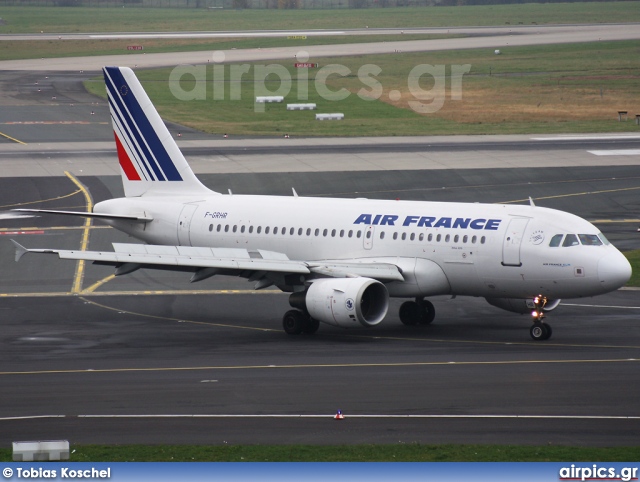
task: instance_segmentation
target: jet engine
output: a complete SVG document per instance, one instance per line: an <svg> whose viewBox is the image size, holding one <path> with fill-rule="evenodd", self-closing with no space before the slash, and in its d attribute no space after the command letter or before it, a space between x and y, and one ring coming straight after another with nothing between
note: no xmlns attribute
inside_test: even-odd
<svg viewBox="0 0 640 482"><path fill-rule="evenodd" d="M527 314L537 309L534 299L521 299L499 298L485 298L488 303L494 306L508 311L523 314ZM551 311L557 307L561 301L560 299L556 299L552 300L547 300L546 304L542 308L543 313Z"/></svg>
<svg viewBox="0 0 640 482"><path fill-rule="evenodd" d="M306 291L293 293L290 297L289 302L292 307L308 312L313 319L335 326L349 328L363 326L367 327L376 325L381 322L387 313L389 301L389 295L385 285L371 278L359 277L355 278L340 278L320 279L313 282Z"/></svg>

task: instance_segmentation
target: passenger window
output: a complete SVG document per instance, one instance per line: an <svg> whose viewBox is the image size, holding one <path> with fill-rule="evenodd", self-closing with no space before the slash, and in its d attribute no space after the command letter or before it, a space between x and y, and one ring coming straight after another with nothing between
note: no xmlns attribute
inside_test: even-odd
<svg viewBox="0 0 640 482"><path fill-rule="evenodd" d="M234 233L237 232L237 225L234 225L232 230Z"/></svg>
<svg viewBox="0 0 640 482"><path fill-rule="evenodd" d="M384 231L380 233L380 239L384 239L385 234Z"/></svg>
<svg viewBox="0 0 640 482"><path fill-rule="evenodd" d="M261 226L258 226L257 229L257 234L260 234L262 229Z"/></svg>
<svg viewBox="0 0 640 482"><path fill-rule="evenodd" d="M323 236L326 237L328 233L328 231L329 230L325 229L323 231Z"/></svg>
<svg viewBox="0 0 640 482"><path fill-rule="evenodd" d="M250 234L253 233L253 226L249 226L249 232Z"/></svg>
<svg viewBox="0 0 640 482"><path fill-rule="evenodd" d="M561 241L563 237L563 235L561 234L557 234L552 237L549 244L550 247L556 247L560 246Z"/></svg>
<svg viewBox="0 0 640 482"><path fill-rule="evenodd" d="M394 240L397 240L398 236L398 233L396 232L394 232L393 237Z"/></svg>
<svg viewBox="0 0 640 482"><path fill-rule="evenodd" d="M295 233L295 228L291 227L293 228L290 228L290 235L294 235Z"/></svg>
<svg viewBox="0 0 640 482"><path fill-rule="evenodd" d="M224 231L227 232L229 231L229 225L225 225L225 227Z"/></svg>
<svg viewBox="0 0 640 482"><path fill-rule="evenodd" d="M411 233L410 238L411 241L414 241L415 239L415 233Z"/></svg>
<svg viewBox="0 0 640 482"><path fill-rule="evenodd" d="M471 244L476 244L477 240L477 236L474 235L472 238L471 242L473 243Z"/></svg>
<svg viewBox="0 0 640 482"><path fill-rule="evenodd" d="M307 228L306 235L309 236L311 235L311 229L309 228Z"/></svg>
<svg viewBox="0 0 640 482"><path fill-rule="evenodd" d="M314 236L319 236L320 230L317 228L316 227L314 234L316 235Z"/></svg>
<svg viewBox="0 0 640 482"><path fill-rule="evenodd" d="M441 241L442 237L441 233L440 235L439 233L436 237L436 241L439 242Z"/></svg>
<svg viewBox="0 0 640 482"><path fill-rule="evenodd" d="M369 239L371 238L372 233L370 230L366 232L366 238Z"/></svg>
<svg viewBox="0 0 640 482"><path fill-rule="evenodd" d="M213 224L210 224L209 227L209 232L212 232L213 230Z"/></svg>
<svg viewBox="0 0 640 482"><path fill-rule="evenodd" d="M466 235L464 235L463 239L463 243L465 243L465 245L468 241L468 236Z"/></svg>
<svg viewBox="0 0 640 482"><path fill-rule="evenodd" d="M361 232L359 229L356 234L357 238L360 238L362 233Z"/></svg>
<svg viewBox="0 0 640 482"><path fill-rule="evenodd" d="M481 245L482 244L485 244L486 238L485 236L482 236L480 240Z"/></svg>
<svg viewBox="0 0 640 482"><path fill-rule="evenodd" d="M349 230L348 235L349 238L351 238L353 234L353 231L351 230Z"/></svg>
<svg viewBox="0 0 640 482"><path fill-rule="evenodd" d="M459 241L459 235L455 235L454 238L454 243L458 243Z"/></svg>
<svg viewBox="0 0 640 482"><path fill-rule="evenodd" d="M424 239L424 233L421 233L419 236L419 241L423 241Z"/></svg>
<svg viewBox="0 0 640 482"><path fill-rule="evenodd" d="M344 237L345 232L344 230L340 230L340 236L341 238Z"/></svg>
<svg viewBox="0 0 640 482"><path fill-rule="evenodd" d="M430 243L433 239L433 234L430 233L428 236L428 240Z"/></svg>
<svg viewBox="0 0 640 482"><path fill-rule="evenodd" d="M245 231L245 227L243 224L241 227L241 233L244 233Z"/></svg>
<svg viewBox="0 0 640 482"><path fill-rule="evenodd" d="M270 227L266 227L265 230L265 234L269 234L270 230Z"/></svg>
<svg viewBox="0 0 640 482"><path fill-rule="evenodd" d="M331 237L335 237L336 233L336 231L334 228L331 232Z"/></svg>
<svg viewBox="0 0 640 482"><path fill-rule="evenodd" d="M579 242L577 236L573 234L567 234L562 245L563 247L567 247L579 245Z"/></svg>
<svg viewBox="0 0 640 482"><path fill-rule="evenodd" d="M402 233L401 239L404 241L405 239L406 241L406 233Z"/></svg>
<svg viewBox="0 0 640 482"><path fill-rule="evenodd" d="M447 242L447 244L450 240L450 236L448 233L445 238L445 242Z"/></svg>
<svg viewBox="0 0 640 482"><path fill-rule="evenodd" d="M216 231L219 232L221 231L222 225L218 224L220 225L217 225Z"/></svg>

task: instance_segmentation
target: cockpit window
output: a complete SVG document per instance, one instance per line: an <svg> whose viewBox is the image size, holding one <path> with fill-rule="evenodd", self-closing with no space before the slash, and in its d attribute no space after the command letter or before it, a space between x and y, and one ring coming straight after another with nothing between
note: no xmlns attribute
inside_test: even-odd
<svg viewBox="0 0 640 482"><path fill-rule="evenodd" d="M568 234L565 238L563 243L562 246L565 247L575 246L580 244L576 235L572 234Z"/></svg>
<svg viewBox="0 0 640 482"><path fill-rule="evenodd" d="M549 244L550 247L556 247L560 246L561 241L563 237L563 235L561 234L557 234L552 237Z"/></svg>
<svg viewBox="0 0 640 482"><path fill-rule="evenodd" d="M578 235L578 236L582 245L587 246L599 246L603 244L601 240L599 239L597 235L581 234Z"/></svg>
<svg viewBox="0 0 640 482"><path fill-rule="evenodd" d="M598 235L601 241L606 245L610 245L610 244L609 240L605 237L603 233L599 232Z"/></svg>

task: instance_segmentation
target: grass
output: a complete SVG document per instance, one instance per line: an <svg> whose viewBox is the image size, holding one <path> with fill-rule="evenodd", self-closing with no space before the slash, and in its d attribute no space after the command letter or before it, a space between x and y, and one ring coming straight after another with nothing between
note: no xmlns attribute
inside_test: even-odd
<svg viewBox="0 0 640 482"><path fill-rule="evenodd" d="M636 287L640 287L640 250L632 250L634 251L624 252L625 255L629 261L632 267L632 275L629 281L626 286Z"/></svg>
<svg viewBox="0 0 640 482"><path fill-rule="evenodd" d="M24 7L0 7L0 16L7 24L0 27L0 33L71 33L94 32L180 31L213 31L246 30L258 28L279 29L329 29L395 27L399 28L492 25L635 22L640 21L640 2L588 2L548 4L536 3L517 5L498 5L451 7L425 7L361 9L341 9L338 15L333 10L206 10L200 9L156 8Z"/></svg>
<svg viewBox="0 0 640 482"><path fill-rule="evenodd" d="M158 462L163 461L182 462L187 461L204 462L364 462L485 462L570 461L574 462L589 461L625 462L636 461L640 458L640 447L615 447L609 448L546 446L449 445L398 444L394 445L361 445L327 446L294 445L288 446L159 446L102 446L98 445L72 446L71 462ZM0 461L6 462L11 461L11 449L0 449Z"/></svg>
<svg viewBox="0 0 640 482"><path fill-rule="evenodd" d="M640 49L640 41L621 41L544 46L513 47L496 56L493 52L475 49L421 54L397 54L311 59L322 67L332 64L344 66L348 74L332 74L324 81L316 78L319 69L309 69L308 96L306 100L299 92L301 72L288 62L279 64L287 73L265 77L256 74L256 64L241 76L233 76L230 65L226 65L224 83L214 85L218 94L224 93L224 100L214 100L213 66L203 66L202 99L184 100L173 94L177 91L188 91L196 86L193 76L185 75L180 82L168 82L172 69L139 71L138 75L162 116L168 120L210 133L246 135L371 136L602 132L637 132L640 128L632 121L618 122L618 110L628 110L631 120L640 110L640 99L637 95L640 67L635 60ZM312 112L287 112L283 104L266 104L264 112L255 112L254 96L271 94L285 95L285 102L311 102L317 104L318 112L341 112L346 115L343 121L317 122ZM410 102L416 102L421 91L440 94L443 101L440 109L431 113L419 113L412 108ZM424 64L440 65L445 77L422 75L415 87L410 87L409 78L413 69ZM468 65L468 72L461 77L461 100L452 99L452 69L454 65ZM86 83L88 90L104 97L102 79ZM343 100L333 100L322 91L325 86L331 92L344 93ZM357 75L364 65L375 66L380 70L370 70L369 77ZM436 82L442 82L444 89L435 88ZM428 106L432 100L426 99L419 101ZM290 88L281 79L291 80ZM231 100L233 88L237 99Z"/></svg>

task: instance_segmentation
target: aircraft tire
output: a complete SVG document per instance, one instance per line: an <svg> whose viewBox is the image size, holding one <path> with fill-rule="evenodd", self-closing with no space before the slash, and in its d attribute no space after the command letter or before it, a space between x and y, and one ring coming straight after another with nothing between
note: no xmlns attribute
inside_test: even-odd
<svg viewBox="0 0 640 482"><path fill-rule="evenodd" d="M319 328L320 323L318 320L311 317L307 317L305 325L302 332L306 334L313 334L317 332Z"/></svg>
<svg viewBox="0 0 640 482"><path fill-rule="evenodd" d="M401 322L406 325L416 325L423 322L422 321L425 317L425 311L421 305L414 301L407 301L402 304L399 311L399 314Z"/></svg>
<svg viewBox="0 0 640 482"><path fill-rule="evenodd" d="M295 310L288 310L283 317L283 328L285 332L290 335L298 335L302 333L305 327L306 323L305 315L301 311Z"/></svg>
<svg viewBox="0 0 640 482"><path fill-rule="evenodd" d="M550 338L552 331L550 326L545 323L535 322L530 329L530 334L532 339L539 341L546 340Z"/></svg>
<svg viewBox="0 0 640 482"><path fill-rule="evenodd" d="M431 324L434 320L436 314L434 304L427 300L422 300L418 303L423 307L423 317L419 323L424 325Z"/></svg>

